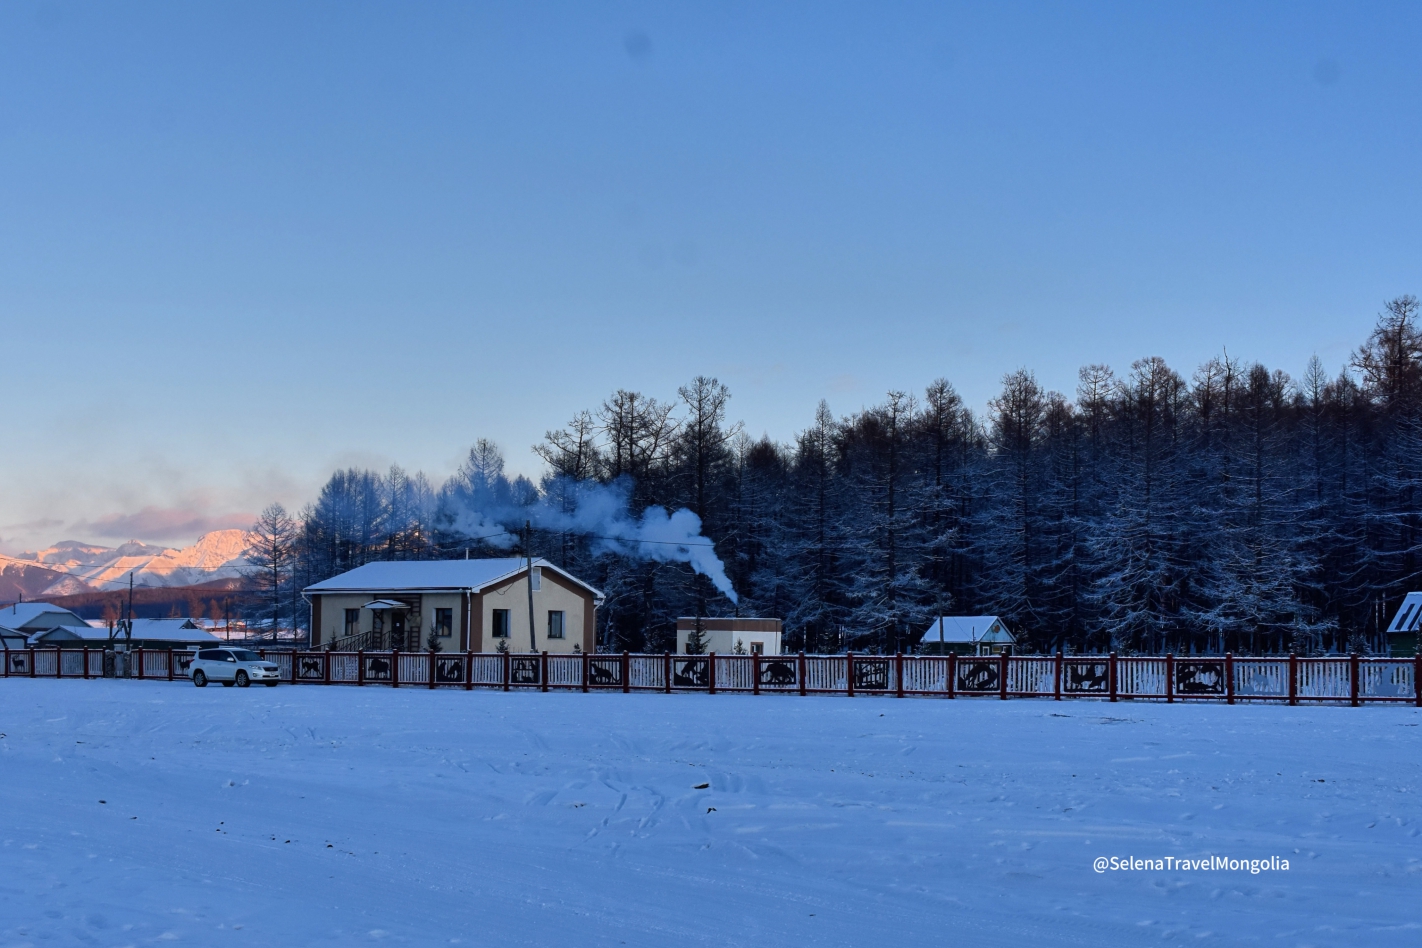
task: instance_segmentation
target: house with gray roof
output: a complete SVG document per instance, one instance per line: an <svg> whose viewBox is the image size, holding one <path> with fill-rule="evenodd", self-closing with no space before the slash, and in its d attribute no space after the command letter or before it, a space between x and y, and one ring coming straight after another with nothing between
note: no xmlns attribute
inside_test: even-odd
<svg viewBox="0 0 1422 948"><path fill-rule="evenodd" d="M181 649L221 644L221 640L204 629L191 618L140 619L133 619L129 635L121 625L113 631L106 627L82 626L59 626L32 633L28 639L29 646L39 648L104 648L114 644L123 644L133 648L156 649Z"/></svg>
<svg viewBox="0 0 1422 948"><path fill-rule="evenodd" d="M531 571L526 560L516 557L372 562L303 589L312 611L312 646L342 650L379 649L424 650L433 644L443 651L592 652L596 645L596 609L604 597L598 589L544 559L534 559Z"/></svg>
<svg viewBox="0 0 1422 948"><path fill-rule="evenodd" d="M0 650L21 649L28 647L30 637L36 633L65 628L90 628L85 620L70 610L44 602L19 602L0 608Z"/></svg>

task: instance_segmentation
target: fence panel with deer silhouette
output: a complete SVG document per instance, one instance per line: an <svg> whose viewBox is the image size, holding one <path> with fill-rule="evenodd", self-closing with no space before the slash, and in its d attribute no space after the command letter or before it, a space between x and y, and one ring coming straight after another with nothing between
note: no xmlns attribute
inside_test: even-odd
<svg viewBox="0 0 1422 948"><path fill-rule="evenodd" d="M271 651L260 653L279 667L282 681L293 684L343 684L363 686L609 691L928 696L947 698L1019 698L1247 702L1409 703L1422 708L1422 658L1382 658L1357 656L1304 657L1057 655L1052 656L780 655L581 654L366 651ZM95 678L119 676L150 680L186 680L192 650L135 649L120 661L102 650L29 648L4 651L0 677Z"/></svg>

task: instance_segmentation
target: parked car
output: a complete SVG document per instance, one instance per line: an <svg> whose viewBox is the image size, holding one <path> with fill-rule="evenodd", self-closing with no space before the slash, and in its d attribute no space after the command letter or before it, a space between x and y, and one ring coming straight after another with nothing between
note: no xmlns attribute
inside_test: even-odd
<svg viewBox="0 0 1422 948"><path fill-rule="evenodd" d="M226 687L234 686L247 687L254 682L260 682L272 688L278 684L280 673L277 665L263 659L256 653L246 649L230 648L200 649L189 666L188 673L197 687L205 687L209 681L219 681Z"/></svg>

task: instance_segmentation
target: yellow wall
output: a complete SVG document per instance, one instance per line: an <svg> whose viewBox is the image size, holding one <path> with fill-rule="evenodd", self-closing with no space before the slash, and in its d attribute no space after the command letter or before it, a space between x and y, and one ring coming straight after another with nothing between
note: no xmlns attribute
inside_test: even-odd
<svg viewBox="0 0 1422 948"><path fill-rule="evenodd" d="M549 575L551 571L543 571L539 590L534 593L535 635L536 650L563 653L593 649L592 631L595 620L591 598ZM528 652L530 648L526 579L519 577L502 585L471 596L467 649L477 652L495 652L501 640L493 637L493 611L498 608L510 610L510 635L505 644L514 652ZM320 606L320 644L324 646L345 635L344 609L360 608L359 633L372 631L374 613L363 606L370 601L383 598L407 598L410 594L397 591L371 590L353 594L319 594ZM457 593L422 594L420 605L419 649L424 649L438 608L453 609L453 635L441 639L442 651L457 651L461 649L460 634L465 595ZM548 639L548 614L551 609L564 611L564 639Z"/></svg>
<svg viewBox="0 0 1422 948"><path fill-rule="evenodd" d="M349 608L360 609L359 627L356 631L366 633L373 629L374 611L363 608L365 604L376 599L393 597L397 595L408 597L408 594L364 592L359 594L327 594L321 596L320 642L323 646L347 634L345 627L345 610ZM435 609L448 608L452 610L452 634L440 640L443 651L459 651L459 634L464 597L458 592L420 595L419 629L419 648L424 649L435 620ZM385 627L388 632L388 622Z"/></svg>
<svg viewBox="0 0 1422 948"><path fill-rule="evenodd" d="M584 625L587 600L582 596L553 581L545 570L539 591L534 592L535 635L536 651L548 651L552 653L572 653L575 644L584 649ZM482 629L482 642L471 641L471 650L489 652L496 651L500 640L493 637L493 610L508 609L510 613L510 637L506 640L508 649L514 652L530 652L527 585L525 578L521 577L502 586L485 590L481 598L482 621L477 627ZM565 613L564 638L560 640L547 638L548 610L561 610Z"/></svg>

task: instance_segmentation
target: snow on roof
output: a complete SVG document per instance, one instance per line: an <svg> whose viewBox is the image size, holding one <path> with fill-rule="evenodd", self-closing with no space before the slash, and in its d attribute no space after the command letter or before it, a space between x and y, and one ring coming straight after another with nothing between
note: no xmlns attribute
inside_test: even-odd
<svg viewBox="0 0 1422 948"><path fill-rule="evenodd" d="M184 618L167 618L165 619L133 619L132 637L136 639L153 640L166 640L192 642L220 641L190 619Z"/></svg>
<svg viewBox="0 0 1422 948"><path fill-rule="evenodd" d="M1422 592L1410 592L1405 597L1387 631L1388 633L1415 632L1419 630L1419 622L1422 622Z"/></svg>
<svg viewBox="0 0 1422 948"><path fill-rule="evenodd" d="M201 628L189 618L133 619L132 639L136 641L150 641L180 643L214 643L222 641ZM95 627L87 625L81 627L67 627L41 630L28 637L31 644L45 644L62 641L109 641L110 633L107 627ZM120 629L114 636L115 640L122 641L125 637Z"/></svg>
<svg viewBox="0 0 1422 948"><path fill-rule="evenodd" d="M305 588L304 593L412 591L433 590L468 590L477 591L514 576L525 569L525 560L518 557L413 561L389 561L369 563ZM534 560L534 566L553 571L601 598L600 591L542 558Z"/></svg>
<svg viewBox="0 0 1422 948"><path fill-rule="evenodd" d="M941 641L948 643L1013 642L1014 638L997 616L945 616L934 620L924 632L922 642L927 643Z"/></svg>
<svg viewBox="0 0 1422 948"><path fill-rule="evenodd" d="M0 608L0 628L20 631L28 624L45 614L58 614L73 618L72 625L87 625L83 619L68 609L43 602L23 602Z"/></svg>

